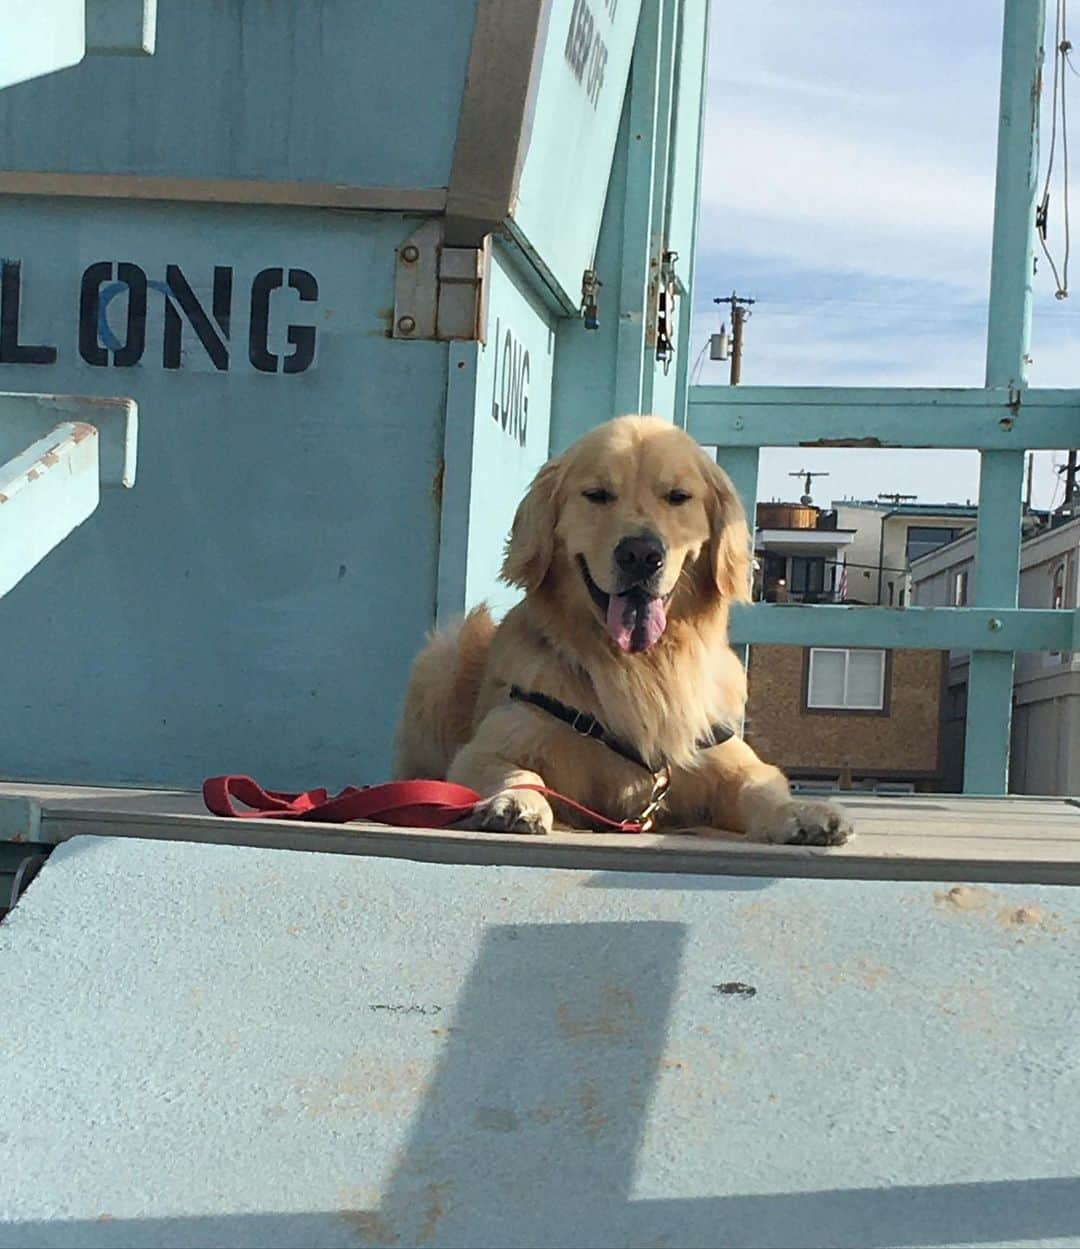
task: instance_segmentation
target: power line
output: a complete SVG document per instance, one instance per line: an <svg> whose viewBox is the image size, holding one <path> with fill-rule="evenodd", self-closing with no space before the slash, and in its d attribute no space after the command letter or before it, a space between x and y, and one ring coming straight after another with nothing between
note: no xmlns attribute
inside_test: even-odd
<svg viewBox="0 0 1080 1249"><path fill-rule="evenodd" d="M1056 0L1054 64L1052 86L1052 119L1050 143L1042 197L1036 211L1035 225L1041 248L1051 269L1056 286L1055 297L1064 300L1068 295L1068 269L1070 252L1069 182L1065 67L1073 68L1067 59L1072 47L1066 32L1066 16L1067 0ZM1060 275L1047 243L1050 187L1055 157L1059 114L1061 131L1063 167L1062 192L1064 234L1064 251Z"/></svg>

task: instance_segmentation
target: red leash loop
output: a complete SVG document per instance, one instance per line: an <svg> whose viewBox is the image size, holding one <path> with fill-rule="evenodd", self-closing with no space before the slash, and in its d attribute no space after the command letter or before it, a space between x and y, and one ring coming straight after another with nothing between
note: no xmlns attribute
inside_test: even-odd
<svg viewBox="0 0 1080 1249"><path fill-rule="evenodd" d="M466 819L483 797L467 787L445 781L417 780L400 781L367 787L347 787L332 798L321 788L295 793L267 790L247 775L226 775L206 779L202 789L205 805L212 815L231 818L292 820L343 823L361 820L413 828L443 828ZM642 829L641 821L615 821L541 785L521 784L510 788L533 790L555 800L611 832L638 833ZM249 809L240 811L234 804L234 798Z"/></svg>

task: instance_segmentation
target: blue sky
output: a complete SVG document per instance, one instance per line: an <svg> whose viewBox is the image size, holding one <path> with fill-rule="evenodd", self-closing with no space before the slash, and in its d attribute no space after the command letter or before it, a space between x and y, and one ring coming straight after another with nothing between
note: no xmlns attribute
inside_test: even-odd
<svg viewBox="0 0 1080 1249"><path fill-rule="evenodd" d="M1002 0L952 0L903 4L888 0L758 0L750 4L713 7L702 196L695 292L694 354L721 319L710 301L735 289L758 300L746 329L744 384L917 385L982 385L991 238ZM765 452L758 497L796 497L800 488L786 473L803 467L831 472L816 483L816 501L888 491L918 494L923 501L962 501L978 496L978 465L972 452L793 451ZM1077 386L1080 381L1080 291L1066 301L1055 301L1048 268L1040 264L1029 382L1034 386ZM1051 453L1039 453L1034 469L1035 503L1046 507L1058 482ZM728 366L704 361L695 380L725 384ZM1051 205L1051 226L1061 221L1059 194ZM1069 79L1072 95L1080 101L1080 80Z"/></svg>

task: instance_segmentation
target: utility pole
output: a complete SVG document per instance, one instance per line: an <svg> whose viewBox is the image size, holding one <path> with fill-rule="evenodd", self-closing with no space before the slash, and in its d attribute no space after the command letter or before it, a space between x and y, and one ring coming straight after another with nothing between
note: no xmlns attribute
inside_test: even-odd
<svg viewBox="0 0 1080 1249"><path fill-rule="evenodd" d="M732 386L738 385L741 379L741 370L743 346L744 326L746 320L750 316L749 307L756 302L753 298L739 297L734 291L731 296L713 299L714 304L730 304L732 312L732 340L730 358L730 382ZM724 333L721 329L721 339Z"/></svg>
<svg viewBox="0 0 1080 1249"><path fill-rule="evenodd" d="M799 502L805 506L813 506L813 502L811 492L811 482L813 477L823 477L831 474L828 472L812 472L805 470L799 470L795 472L789 472L788 475L797 478L802 478L804 481L804 493Z"/></svg>
<svg viewBox="0 0 1080 1249"><path fill-rule="evenodd" d="M1027 467L1025 497L1024 506L1025 512L1030 512L1032 503L1033 481L1033 467L1034 453L1029 451L1027 457Z"/></svg>

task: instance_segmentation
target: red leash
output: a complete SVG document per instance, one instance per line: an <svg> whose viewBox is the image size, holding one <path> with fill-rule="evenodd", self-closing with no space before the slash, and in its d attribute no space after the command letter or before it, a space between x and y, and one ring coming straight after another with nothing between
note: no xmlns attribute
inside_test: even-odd
<svg viewBox="0 0 1080 1249"><path fill-rule="evenodd" d="M205 807L215 816L345 823L360 820L414 828L443 828L466 819L483 797L465 786L443 781L421 780L398 781L369 787L347 787L331 798L324 788L294 794L264 789L248 776L230 775L209 778L202 784ZM553 799L609 831L638 834L643 828L643 820L613 820L545 787L537 785L518 785L510 788L533 790ZM247 810L237 810L233 799L243 803Z"/></svg>

